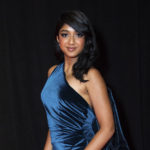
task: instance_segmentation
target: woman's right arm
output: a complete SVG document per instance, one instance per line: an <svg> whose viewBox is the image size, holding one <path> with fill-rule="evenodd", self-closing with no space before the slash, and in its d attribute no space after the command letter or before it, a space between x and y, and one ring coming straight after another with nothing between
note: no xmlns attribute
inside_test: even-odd
<svg viewBox="0 0 150 150"><path fill-rule="evenodd" d="M50 131L48 129L48 132L46 142L44 148L44 150L52 150L52 147L50 135Z"/></svg>
<svg viewBox="0 0 150 150"><path fill-rule="evenodd" d="M50 131L48 129L48 132L45 144L44 149L45 150L52 150L52 146L51 142ZM55 65L51 67L48 71L48 78L50 76L53 71L56 67L58 65Z"/></svg>

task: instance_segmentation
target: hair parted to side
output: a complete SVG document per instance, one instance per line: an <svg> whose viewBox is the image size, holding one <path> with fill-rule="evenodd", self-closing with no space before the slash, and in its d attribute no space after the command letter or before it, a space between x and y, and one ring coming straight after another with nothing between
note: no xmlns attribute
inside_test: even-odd
<svg viewBox="0 0 150 150"><path fill-rule="evenodd" d="M56 26L55 37L58 36L59 32L59 31L64 24L66 24L72 27L75 31L84 35L85 37L85 43L84 48L80 54L79 54L77 62L73 65L73 74L76 78L82 82L84 82L88 81L83 79L83 75L87 73L90 67L92 67L93 64L96 58L97 47L95 35L93 28L89 20L84 13L78 10L73 10L71 11L66 11L63 13L61 15L57 22ZM61 61L64 59L63 56L64 55L60 49L58 44L57 42L56 51L56 56L58 56Z"/></svg>

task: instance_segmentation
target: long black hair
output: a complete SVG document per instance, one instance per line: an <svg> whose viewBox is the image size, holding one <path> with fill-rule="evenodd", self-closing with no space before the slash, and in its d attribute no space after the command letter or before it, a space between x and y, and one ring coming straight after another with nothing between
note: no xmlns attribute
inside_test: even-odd
<svg viewBox="0 0 150 150"><path fill-rule="evenodd" d="M71 11L67 11L61 14L61 15L57 22L56 26L55 37L58 36L59 32L59 31L64 24L66 24L72 27L75 31L84 35L85 37L85 43L84 48L80 54L79 55L77 61L73 66L73 74L76 78L82 82L84 82L88 81L83 79L83 75L87 73L89 69L90 68L92 67L96 57L97 47L95 35L93 28L89 20L86 15L82 12L78 10L73 10ZM62 62L63 58L63 54L58 45L58 43L57 42L56 53L56 57L57 55Z"/></svg>

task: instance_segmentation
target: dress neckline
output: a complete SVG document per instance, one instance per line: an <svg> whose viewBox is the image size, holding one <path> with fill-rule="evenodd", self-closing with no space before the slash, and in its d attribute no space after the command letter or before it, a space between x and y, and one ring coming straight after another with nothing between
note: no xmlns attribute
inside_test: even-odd
<svg viewBox="0 0 150 150"><path fill-rule="evenodd" d="M64 70L64 63L63 61L62 66L63 74L65 82L69 88L71 88L82 100L88 107L89 108L93 111L93 107L79 94L69 83L66 78L66 74Z"/></svg>

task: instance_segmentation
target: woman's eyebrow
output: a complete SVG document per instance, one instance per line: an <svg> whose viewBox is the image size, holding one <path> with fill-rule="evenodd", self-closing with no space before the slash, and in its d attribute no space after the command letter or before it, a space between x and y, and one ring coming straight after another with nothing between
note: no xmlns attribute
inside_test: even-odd
<svg viewBox="0 0 150 150"><path fill-rule="evenodd" d="M59 31L61 32L70 32L67 30L63 29L61 30Z"/></svg>

